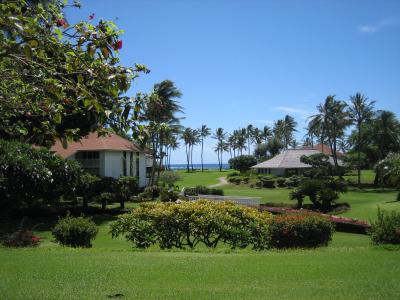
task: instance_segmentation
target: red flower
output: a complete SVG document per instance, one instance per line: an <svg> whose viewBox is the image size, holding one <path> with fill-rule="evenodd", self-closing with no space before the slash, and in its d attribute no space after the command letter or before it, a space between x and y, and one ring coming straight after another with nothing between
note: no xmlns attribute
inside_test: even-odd
<svg viewBox="0 0 400 300"><path fill-rule="evenodd" d="M66 22L64 19L58 19L56 22L57 26L60 27L64 26L65 27L67 23Z"/></svg>
<svg viewBox="0 0 400 300"><path fill-rule="evenodd" d="M120 50L122 47L122 40L118 40L114 45L114 50Z"/></svg>
<svg viewBox="0 0 400 300"><path fill-rule="evenodd" d="M90 16L89 14L89 20L93 20L95 16L95 15L93 12Z"/></svg>

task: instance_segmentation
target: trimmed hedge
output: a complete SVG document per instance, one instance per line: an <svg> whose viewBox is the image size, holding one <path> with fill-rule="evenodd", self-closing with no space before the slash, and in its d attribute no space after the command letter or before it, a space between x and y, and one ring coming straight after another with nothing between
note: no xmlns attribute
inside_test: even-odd
<svg viewBox="0 0 400 300"><path fill-rule="evenodd" d="M180 248L194 248L200 243L210 248L216 248L219 242L223 242L233 248L244 248L250 246L254 249L265 249L267 245L267 233L268 221L271 215L266 212L260 212L254 209L234 204L230 202L214 202L205 200L197 201L184 201L178 204L174 203L153 203L141 204L139 208L134 209L131 213L120 215L117 220L111 224L111 233L113 237L122 235L137 248L147 248L154 244L159 244L161 249Z"/></svg>
<svg viewBox="0 0 400 300"><path fill-rule="evenodd" d="M96 225L90 218L86 218L83 216L78 217L74 217L67 215L66 217L59 220L53 229L52 233L56 241L62 245L66 246L77 247L91 247L91 242L96 236L98 232L98 229Z"/></svg>
<svg viewBox="0 0 400 300"><path fill-rule="evenodd" d="M204 186L199 185L195 187L190 188L192 187L185 188L184 193L185 196L196 196L200 194L201 195L215 195L222 196L224 195L224 191L222 189L210 188Z"/></svg>
<svg viewBox="0 0 400 300"><path fill-rule="evenodd" d="M314 248L320 246L326 246L329 242L331 240L334 229L333 224L325 218L311 213L304 213L300 214L294 214L276 215L271 219L267 230L269 246L275 248Z"/></svg>

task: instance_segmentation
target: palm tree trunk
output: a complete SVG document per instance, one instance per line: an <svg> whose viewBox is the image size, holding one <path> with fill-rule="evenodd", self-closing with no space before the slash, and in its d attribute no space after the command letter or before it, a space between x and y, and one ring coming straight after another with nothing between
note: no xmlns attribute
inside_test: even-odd
<svg viewBox="0 0 400 300"><path fill-rule="evenodd" d="M186 151L187 165L187 172L189 172L190 171L189 166L189 157L188 144L185 144Z"/></svg>
<svg viewBox="0 0 400 300"><path fill-rule="evenodd" d="M191 145L190 159L191 161L191 170L194 171L193 164L193 151L194 145Z"/></svg>
<svg viewBox="0 0 400 300"><path fill-rule="evenodd" d="M201 143L201 169L203 173L203 138L202 136Z"/></svg>
<svg viewBox="0 0 400 300"><path fill-rule="evenodd" d="M361 124L359 121L358 126L358 162L357 166L358 184L358 188L360 188L361 184Z"/></svg>

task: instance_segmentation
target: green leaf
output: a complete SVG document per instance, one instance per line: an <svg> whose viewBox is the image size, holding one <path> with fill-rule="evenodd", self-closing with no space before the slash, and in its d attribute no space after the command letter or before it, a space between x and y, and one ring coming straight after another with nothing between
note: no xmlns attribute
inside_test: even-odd
<svg viewBox="0 0 400 300"><path fill-rule="evenodd" d="M31 60L32 60L32 51L31 47L27 44L25 44L24 47L24 52L27 58Z"/></svg>

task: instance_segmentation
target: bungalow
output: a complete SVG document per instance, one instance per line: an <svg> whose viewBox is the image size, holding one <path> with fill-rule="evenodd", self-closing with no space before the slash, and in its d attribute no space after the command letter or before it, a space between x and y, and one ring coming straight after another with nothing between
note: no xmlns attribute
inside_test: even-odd
<svg viewBox="0 0 400 300"><path fill-rule="evenodd" d="M301 156L305 155L308 156L319 153L323 153L330 156L330 161L332 165L334 164L333 159L331 155L332 152L328 146L320 147L322 146L318 145L313 148L291 149L286 150L277 155L270 159L260 163L252 167L252 168L257 170L259 174L270 174L278 176L285 176L289 174L302 174L306 169L310 168L310 165L305 164L300 161ZM344 155L342 153L338 153L338 157L342 157ZM337 160L340 165L342 164L341 160Z"/></svg>
<svg viewBox="0 0 400 300"><path fill-rule="evenodd" d="M67 159L73 159L79 162L85 170L93 174L104 177L109 177L118 178L121 176L137 176L140 187L146 187L152 164L152 159L150 155L133 142L111 133L105 136L99 137L97 133L92 133L80 140L82 141L69 143L67 148L63 148L61 142L57 141L50 150Z"/></svg>

